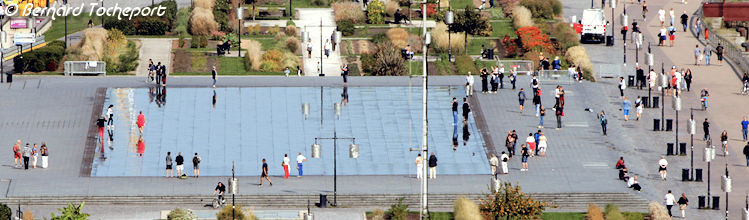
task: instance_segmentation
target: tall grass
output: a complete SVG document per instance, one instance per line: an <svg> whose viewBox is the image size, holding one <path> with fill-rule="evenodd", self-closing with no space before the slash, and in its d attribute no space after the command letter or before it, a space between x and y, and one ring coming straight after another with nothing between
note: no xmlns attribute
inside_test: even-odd
<svg viewBox="0 0 749 220"><path fill-rule="evenodd" d="M454 208L454 214L455 220L481 220L482 218L478 205L474 202L464 197L460 197L455 201Z"/></svg>
<svg viewBox="0 0 749 220"><path fill-rule="evenodd" d="M193 9L190 19L190 32L194 35L208 36L213 32L218 31L218 24L215 20L214 15L211 9L205 8L197 7Z"/></svg>
<svg viewBox="0 0 749 220"><path fill-rule="evenodd" d="M443 22L438 22L435 28L432 29L431 33L434 47L437 52L448 52L450 46L453 54L459 54L465 52L465 47L464 36L463 32L453 33L449 34L452 36L448 36L447 30L448 30L447 26Z"/></svg>
<svg viewBox="0 0 749 220"><path fill-rule="evenodd" d="M574 46L569 48L566 53L566 57L569 63L576 64L574 65L580 66L584 73L584 78L593 81L595 80L593 72L593 67L589 57L584 47L577 45L579 46Z"/></svg>
<svg viewBox="0 0 749 220"><path fill-rule="evenodd" d="M589 204L588 206L588 210L586 216L588 220L604 220L603 214L600 208L597 206L593 204Z"/></svg>
<svg viewBox="0 0 749 220"><path fill-rule="evenodd" d="M386 33L386 35L388 38L396 47L401 48L405 48L408 44L409 36L409 32L402 28L391 28L393 29L389 29Z"/></svg>
<svg viewBox="0 0 749 220"><path fill-rule="evenodd" d="M529 26L533 26L535 24L534 23L532 19L532 14L530 10L522 6L517 6L513 8L512 16L513 24L514 25L516 29Z"/></svg>
<svg viewBox="0 0 749 220"><path fill-rule="evenodd" d="M332 4L331 6L333 9L334 16L334 20L337 22L341 20L351 20L354 24L362 23L367 19L359 4L355 2L347 1L345 2L337 2Z"/></svg>
<svg viewBox="0 0 749 220"><path fill-rule="evenodd" d="M649 213L652 219L655 220L670 220L671 218L668 214L668 212L664 206L657 202L650 202L648 205Z"/></svg>

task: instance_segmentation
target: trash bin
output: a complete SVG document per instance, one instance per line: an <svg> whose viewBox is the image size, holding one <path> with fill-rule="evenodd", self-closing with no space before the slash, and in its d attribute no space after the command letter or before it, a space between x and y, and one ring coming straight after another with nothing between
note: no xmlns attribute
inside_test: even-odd
<svg viewBox="0 0 749 220"><path fill-rule="evenodd" d="M5 74L7 75L6 80L7 83L12 83L12 75L14 74L10 73Z"/></svg>
<svg viewBox="0 0 749 220"><path fill-rule="evenodd" d="M652 98L652 105L653 107L651 108L660 108L659 103L660 97L656 97L658 96Z"/></svg>
<svg viewBox="0 0 749 220"><path fill-rule="evenodd" d="M643 103L644 108L650 108L650 104L649 99L651 98L647 97L641 97L642 105Z"/></svg>
<svg viewBox="0 0 749 220"><path fill-rule="evenodd" d="M715 210L719 210L720 208L719 203L720 205L720 196L713 196L712 199L712 209Z"/></svg>
<svg viewBox="0 0 749 220"><path fill-rule="evenodd" d="M706 197L704 196L698 196L698 208L701 209L707 208L705 203L706 201Z"/></svg>
<svg viewBox="0 0 749 220"><path fill-rule="evenodd" d="M611 36L606 36L606 46L614 46L614 37L613 35Z"/></svg>
<svg viewBox="0 0 749 220"><path fill-rule="evenodd" d="M673 119L666 119L665 127L665 131L672 131L673 129Z"/></svg>
<svg viewBox="0 0 749 220"><path fill-rule="evenodd" d="M633 75L628 75L628 79L627 86L630 87L634 87L635 83L635 76Z"/></svg>
<svg viewBox="0 0 749 220"><path fill-rule="evenodd" d="M669 156L674 155L674 143L667 143L667 150L666 155Z"/></svg>
<svg viewBox="0 0 749 220"><path fill-rule="evenodd" d="M680 143L679 144L679 150L678 154L681 156L686 156L687 152L686 154L686 143L682 143L684 142Z"/></svg>
<svg viewBox="0 0 749 220"><path fill-rule="evenodd" d="M693 181L701 182L703 181L702 170L703 169L695 169L695 180Z"/></svg>
<svg viewBox="0 0 749 220"><path fill-rule="evenodd" d="M653 131L660 131L660 126L661 124L660 119L653 119Z"/></svg>
<svg viewBox="0 0 749 220"><path fill-rule="evenodd" d="M685 168L683 168L682 171L682 181L689 181L689 169Z"/></svg>
<svg viewBox="0 0 749 220"><path fill-rule="evenodd" d="M322 208L327 208L328 201L327 199L327 195L323 194L320 194L319 197L320 202L316 204L317 207Z"/></svg>

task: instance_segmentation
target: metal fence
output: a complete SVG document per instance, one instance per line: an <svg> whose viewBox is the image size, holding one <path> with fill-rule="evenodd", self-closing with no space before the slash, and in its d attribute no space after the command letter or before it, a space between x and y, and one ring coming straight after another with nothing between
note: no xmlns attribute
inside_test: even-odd
<svg viewBox="0 0 749 220"><path fill-rule="evenodd" d="M558 84L570 84L576 81L572 78L575 76L570 75L568 70L539 70L537 76L540 81L545 82L552 82Z"/></svg>
<svg viewBox="0 0 749 220"><path fill-rule="evenodd" d="M8 46L3 49L1 49L2 51L3 58L16 56L20 54L20 47L16 45L11 45L13 46ZM45 38L44 36L40 36L38 37L37 37L34 43L30 43L22 44L24 50L28 50L34 47L45 43Z"/></svg>
<svg viewBox="0 0 749 220"><path fill-rule="evenodd" d="M720 43L724 48L724 57L728 59L734 66L738 71L737 75L741 77L743 73L749 73L749 61L742 56L742 51L740 47L738 47L732 42L714 33L716 33L710 26L706 24L705 19L702 8L701 6L694 14L690 20L690 30L693 35L696 36L696 31L694 25L695 17L700 17L703 23L702 27L709 30L711 36L710 36L708 40L715 48ZM698 37L698 41L704 44L705 40ZM704 33L699 34L704 37Z"/></svg>
<svg viewBox="0 0 749 220"><path fill-rule="evenodd" d="M532 61L526 60L498 60L497 63L498 66L503 65L506 71L509 72L509 70L514 70L517 74L521 74L530 75L534 72L535 69Z"/></svg>
<svg viewBox="0 0 749 220"><path fill-rule="evenodd" d="M64 61L64 76L83 75L102 75L106 76L106 63L102 61Z"/></svg>

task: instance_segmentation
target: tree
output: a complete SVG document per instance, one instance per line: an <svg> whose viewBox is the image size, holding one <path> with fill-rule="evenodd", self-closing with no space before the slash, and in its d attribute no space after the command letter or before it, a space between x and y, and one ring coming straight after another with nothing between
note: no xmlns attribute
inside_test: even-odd
<svg viewBox="0 0 749 220"><path fill-rule="evenodd" d="M5 204L0 203L0 219L11 219L13 213L12 212L11 208L9 207Z"/></svg>
<svg viewBox="0 0 749 220"><path fill-rule="evenodd" d="M71 203L69 203L67 207L63 208L58 208L57 210L61 212L61 215L57 216L53 213L51 214L52 220L86 220L90 215L82 212L82 209L85 204L85 202L83 202L79 205L75 205Z"/></svg>
<svg viewBox="0 0 749 220"><path fill-rule="evenodd" d="M487 19L478 12L467 5L463 13L456 13L456 16L454 22L450 27L450 32L464 32L464 42L467 47L468 35L487 35L491 33L491 27ZM467 49L466 52L467 55Z"/></svg>
<svg viewBox="0 0 749 220"><path fill-rule="evenodd" d="M372 67L372 74L378 76L384 76L393 75L397 76L402 75L406 75L407 71L403 57L401 55L401 50L389 41L380 43L375 46L376 51L374 55L375 59L375 63Z"/></svg>
<svg viewBox="0 0 749 220"><path fill-rule="evenodd" d="M550 203L546 202L537 201L521 192L521 186L514 186L510 183L504 182L498 191L494 192L486 193L480 199L480 210L484 215L493 219L498 219L498 217L507 217L507 219L534 219L543 213L546 207L550 207Z"/></svg>

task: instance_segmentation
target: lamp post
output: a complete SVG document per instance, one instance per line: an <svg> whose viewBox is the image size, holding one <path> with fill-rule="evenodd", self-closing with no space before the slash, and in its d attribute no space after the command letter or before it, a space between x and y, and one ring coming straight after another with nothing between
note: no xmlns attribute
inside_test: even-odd
<svg viewBox="0 0 749 220"><path fill-rule="evenodd" d="M101 16L101 25L104 26L104 16ZM104 8L104 0L101 0L101 7Z"/></svg>
<svg viewBox="0 0 749 220"><path fill-rule="evenodd" d="M662 76L666 79L663 79L662 78L662 82L666 82L666 84L662 85L662 90L661 88L662 93L661 98L661 108L662 112L661 117L661 124L662 122L661 130L665 130L665 119L664 121L665 108L664 103L665 105L665 90L668 83L668 81L665 74L664 64L662 61ZM667 80L665 81L663 81L663 80Z"/></svg>
<svg viewBox="0 0 749 220"><path fill-rule="evenodd" d="M653 54L652 56L651 49L651 45L649 41L648 44L648 49L647 56L648 68L649 72L648 71L649 77L651 74L649 73L653 72L652 66L654 63ZM652 100L652 95L651 93L653 85L652 86L650 82L648 82L648 87L649 85L648 92L648 97L650 101L650 103L649 103L652 108L653 105ZM654 79L649 79L652 80L656 80Z"/></svg>
<svg viewBox="0 0 749 220"><path fill-rule="evenodd" d="M293 14L292 0L289 0L289 20L292 20Z"/></svg>
<svg viewBox="0 0 749 220"><path fill-rule="evenodd" d="M430 42L430 35L426 28L426 16L427 18L426 9L426 4L422 4L423 9L422 10L423 16L422 31L424 39L423 50L424 55L423 64L422 100L422 147L421 152L426 158L428 154L428 131L427 108L427 91L428 80L427 73L427 47ZM422 172L424 175L421 184L421 206L420 219L429 219L428 208L428 181L426 177L427 173L427 166L422 166Z"/></svg>
<svg viewBox="0 0 749 220"><path fill-rule="evenodd" d="M237 36L237 57L241 57L241 26L243 18L243 11L240 5L239 0L237 3L237 7L236 12L238 21Z"/></svg>
<svg viewBox="0 0 749 220"><path fill-rule="evenodd" d="M610 0L611 7L612 13L611 12L612 19L612 23L611 21L612 26L611 33L612 39L612 44L613 46L615 35L615 15L614 11L616 7L616 0Z"/></svg>
<svg viewBox="0 0 749 220"><path fill-rule="evenodd" d="M693 112L694 108L690 108L690 112L689 129L688 128L690 135L690 180L694 180L694 135L696 132L696 122L694 121L694 117Z"/></svg>
<svg viewBox="0 0 749 220"><path fill-rule="evenodd" d="M678 137L679 133L679 125L678 127L679 114L678 114L681 109L681 101L679 95L679 89L675 87L675 96L673 97L673 101L675 113L675 144L674 144L676 149L678 150L674 150L680 154L680 155L686 153L684 152L679 152L680 148L679 150L679 146L680 146Z"/></svg>
<svg viewBox="0 0 749 220"><path fill-rule="evenodd" d="M358 158L359 154L358 145L356 145L354 137L338 137L334 127L334 134L332 138L320 137L315 137L315 144L312 145L312 152L320 152L319 151L320 145L318 144L318 140L333 140L333 144L334 174L334 194L333 207L337 207L337 140L342 139L351 140L352 142L349 149L350 154L349 155L350 158Z"/></svg>
<svg viewBox="0 0 749 220"><path fill-rule="evenodd" d="M230 182L228 182L232 184L230 188L232 191L232 219L236 218L235 217L235 196L236 192L235 188L239 186L236 185L235 173L235 170L234 161L232 161L232 178Z"/></svg>
<svg viewBox="0 0 749 220"><path fill-rule="evenodd" d="M723 176L722 181L723 179L722 184L723 190L726 194L726 198L725 211L725 219L728 220L729 216L728 205L729 200L728 199L728 193L732 191L732 182L730 177L729 174L728 167L728 163L726 159L725 172L725 176Z"/></svg>
<svg viewBox="0 0 749 220"><path fill-rule="evenodd" d="M714 160L715 149L712 145L711 143L711 139L707 139L706 143L706 147L704 151L705 152L704 157L705 162L707 162L707 207L710 207L710 194L711 166L711 162L713 158Z"/></svg>
<svg viewBox="0 0 749 220"><path fill-rule="evenodd" d="M446 11L445 20L446 25L447 23L448 28L447 33L448 31L448 60L451 61L452 54L451 51L451 32L450 28L451 26L454 22L454 15L450 8L449 7L447 13Z"/></svg>

